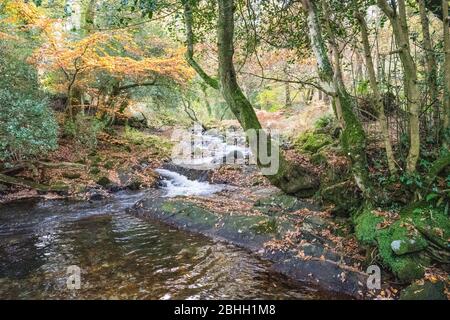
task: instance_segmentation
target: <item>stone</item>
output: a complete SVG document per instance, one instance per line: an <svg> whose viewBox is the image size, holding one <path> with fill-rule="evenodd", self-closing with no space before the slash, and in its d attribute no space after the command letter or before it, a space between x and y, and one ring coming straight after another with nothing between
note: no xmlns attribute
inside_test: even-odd
<svg viewBox="0 0 450 320"><path fill-rule="evenodd" d="M400 240L395 240L391 242L391 247L395 254L400 255L408 254L409 253L418 252L423 250L427 247L427 243L425 240L421 239L398 239Z"/></svg>
<svg viewBox="0 0 450 320"><path fill-rule="evenodd" d="M429 281L425 281L422 285L417 283L413 284L402 290L400 296L400 300L448 300L445 291L445 286L443 282L439 282L433 283Z"/></svg>

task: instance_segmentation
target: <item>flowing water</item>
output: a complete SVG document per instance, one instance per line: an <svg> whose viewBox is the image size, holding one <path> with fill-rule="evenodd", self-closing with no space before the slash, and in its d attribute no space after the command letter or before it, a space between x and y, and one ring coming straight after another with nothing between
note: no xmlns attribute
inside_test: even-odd
<svg viewBox="0 0 450 320"><path fill-rule="evenodd" d="M165 197L188 196L208 196L220 191L224 190L226 187L220 184L211 184L205 181L205 182L190 180L187 177L175 172L169 170L163 169L156 169L155 171L160 174L162 178L161 182L163 186L161 187L165 192Z"/></svg>
<svg viewBox="0 0 450 320"><path fill-rule="evenodd" d="M294 285L282 277L270 271L270 264L241 249L199 236L174 229L153 221L141 220L129 214L125 210L142 197L142 193L124 193L115 194L112 199L96 202L38 201L23 201L1 205L0 210L0 298L5 299L153 299L236 299L240 298L297 299L330 298L330 296L308 287ZM81 290L71 290L67 288L67 268L72 265L81 267Z"/></svg>

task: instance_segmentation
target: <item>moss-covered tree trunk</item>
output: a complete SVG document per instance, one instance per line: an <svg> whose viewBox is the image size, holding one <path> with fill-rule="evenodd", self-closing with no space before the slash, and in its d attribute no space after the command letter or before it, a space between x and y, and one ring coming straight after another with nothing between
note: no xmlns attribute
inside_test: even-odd
<svg viewBox="0 0 450 320"><path fill-rule="evenodd" d="M268 151L276 142L271 140L270 136L263 130L254 110L252 106L243 93L237 82L233 60L234 50L234 13L235 9L234 0L219 0L218 32L219 71L220 87L225 100L244 130L254 130L258 138L257 142L268 141ZM280 152L279 159L279 168L276 174L266 176L272 183L288 193L309 195L316 191L318 187L318 177L306 168L301 167L286 160ZM252 151L256 156L258 165L261 167L267 166L260 158L259 146L252 144Z"/></svg>
<svg viewBox="0 0 450 320"><path fill-rule="evenodd" d="M341 140L343 149L351 161L352 165L352 171L355 181L367 200L374 197L371 191L371 186L368 176L368 170L366 154L366 140L365 133L359 120L354 113L355 101L348 93L343 83L340 74L334 71L328 55L328 51L323 37L322 30L319 20L319 11L315 0L302 0L303 7L307 14L309 39L317 61L319 77L324 88L332 95L334 105L340 107L342 115L342 120L344 127ZM338 50L332 50L335 54L335 63L339 65L340 62ZM332 37L331 33L327 36Z"/></svg>
<svg viewBox="0 0 450 320"><path fill-rule="evenodd" d="M258 141L267 141L266 149L279 148L268 134L263 130L261 125L252 106L243 93L237 82L235 69L233 64L234 46L234 0L219 0L218 37L219 61L219 71L220 81L208 75L202 68L194 58L194 49L193 12L192 8L194 3L192 0L183 0L187 50L186 59L191 66L204 81L211 87L215 89L220 89L229 109L230 109L244 130L254 130L257 135ZM267 174L266 176L271 183L287 193L302 196L309 196L315 193L319 187L319 177L307 167L303 167L289 161L280 153L278 160L278 169L275 174ZM257 163L260 168L271 166L260 158L259 146L251 144L253 154L256 156Z"/></svg>
<svg viewBox="0 0 450 320"><path fill-rule="evenodd" d="M449 9L449 5L448 0L442 0L443 24L444 50L445 54L444 67L445 72L444 83L444 110L443 114L444 118L444 129L448 135L449 134L450 128L450 30L449 25L450 23L448 11ZM446 141L447 146L450 141Z"/></svg>

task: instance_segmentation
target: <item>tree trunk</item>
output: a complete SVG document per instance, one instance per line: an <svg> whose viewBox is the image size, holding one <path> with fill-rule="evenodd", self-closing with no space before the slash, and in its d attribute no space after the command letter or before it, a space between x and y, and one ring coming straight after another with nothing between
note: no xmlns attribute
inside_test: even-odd
<svg viewBox="0 0 450 320"><path fill-rule="evenodd" d="M409 130L410 146L407 161L407 172L411 174L415 172L420 153L420 125L419 121L420 103L420 94L417 79L417 72L415 63L410 51L409 36L407 22L405 0L397 0L398 11L391 7L386 0L377 0L378 5L390 20L393 30L394 35L399 52L400 59L403 67L405 92L409 114Z"/></svg>
<svg viewBox="0 0 450 320"><path fill-rule="evenodd" d="M318 73L323 87L333 95L333 104L336 109L341 109L344 128L341 141L343 149L351 161L352 165L352 173L358 186L363 193L366 199L370 199L374 197L371 191L371 185L369 181L367 160L365 151L366 147L366 140L365 133L359 120L354 113L355 101L348 93L343 83L340 74L336 74L329 59L319 20L318 9L314 0L302 0L302 4L307 14L308 26L308 31L311 45L317 60L318 68ZM340 65L339 53L334 49L335 55L335 63ZM329 33L330 42L334 41L333 35Z"/></svg>
<svg viewBox="0 0 450 320"><path fill-rule="evenodd" d="M370 84L374 95L374 103L379 114L379 119L381 130L383 136L386 152L387 157L388 165L391 175L395 175L397 171L395 159L393 152L392 145L390 139L387 121L385 114L383 99L380 92L376 78L375 70L372 57L369 41L367 25L363 13L358 13L356 16L361 28L362 41L365 55L366 65L368 75Z"/></svg>
<svg viewBox="0 0 450 320"><path fill-rule="evenodd" d="M271 151L271 147L279 148L267 133L263 130L254 110L247 98L245 97L236 80L236 74L233 62L234 48L234 10L235 12L234 0L219 0L218 33L219 73L222 94L226 102L245 131L251 130L256 133L258 142L267 141L267 149ZM280 152L279 161L279 169L276 174L266 176L270 182L288 193L303 195L310 195L318 189L318 177L307 169L294 164L287 161ZM261 169L267 165L260 158L259 147L252 144L252 152L256 156L258 165Z"/></svg>
<svg viewBox="0 0 450 320"><path fill-rule="evenodd" d="M448 0L442 0L443 22L444 51L445 53L444 69L445 73L444 86L444 130L448 137L450 129L450 41L449 16L448 11L449 7ZM445 143L448 145L448 138Z"/></svg>
<svg viewBox="0 0 450 320"><path fill-rule="evenodd" d="M437 76L437 65L435 56L433 50L433 46L430 33L429 22L427 11L425 4L425 0L418 0L419 7L421 20L422 29L423 37L423 42L425 53L426 62L427 80L428 85L429 89L429 104L433 106L433 110L435 115L434 120L439 119L438 91ZM436 121L435 126L438 127L438 121Z"/></svg>

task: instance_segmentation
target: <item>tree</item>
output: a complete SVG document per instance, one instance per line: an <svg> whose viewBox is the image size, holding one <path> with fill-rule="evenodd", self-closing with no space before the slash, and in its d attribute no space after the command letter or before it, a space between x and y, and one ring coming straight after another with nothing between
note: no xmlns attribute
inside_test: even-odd
<svg viewBox="0 0 450 320"><path fill-rule="evenodd" d="M233 0L218 0L218 12L219 10L217 25L218 50L220 89L227 104L241 125L244 130L256 130L258 137L258 141L267 141L269 145L266 150L271 150L273 141L262 128L260 123L252 106L243 93L237 82L233 59L234 51L234 22L235 4ZM303 195L310 195L316 191L319 185L317 177L308 168L297 165L288 161L280 154L278 174L266 176L272 183L288 193ZM216 80L212 78L203 71L193 58L193 47L194 41L192 27L192 2L189 0L184 0L185 21L187 34L188 60L195 70L199 70L198 73L212 88L219 88L216 83ZM260 161L258 149L252 149L257 158L257 162L260 167L265 165Z"/></svg>

